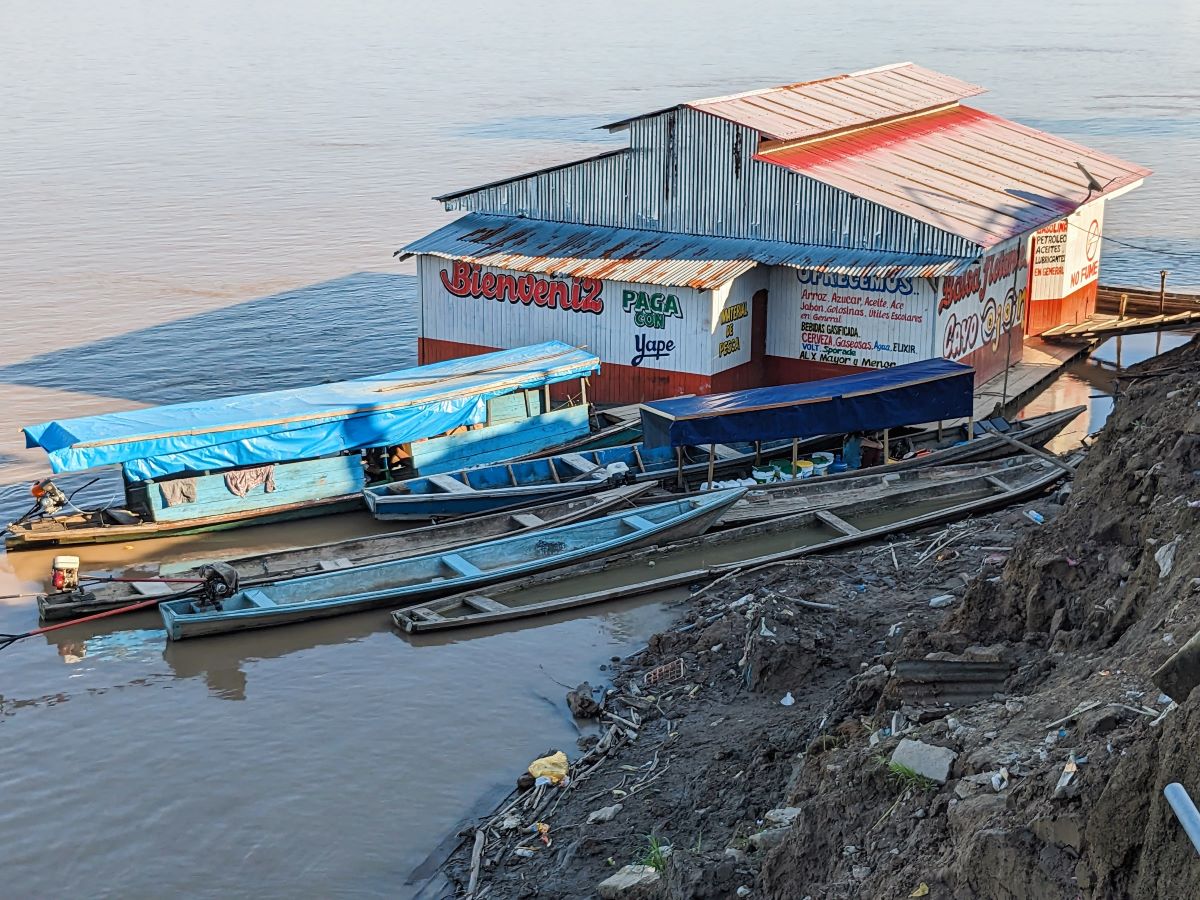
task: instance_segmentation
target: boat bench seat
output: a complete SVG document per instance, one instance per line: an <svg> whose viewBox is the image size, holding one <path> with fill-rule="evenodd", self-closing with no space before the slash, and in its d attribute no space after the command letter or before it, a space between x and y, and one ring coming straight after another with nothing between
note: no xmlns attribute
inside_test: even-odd
<svg viewBox="0 0 1200 900"><path fill-rule="evenodd" d="M260 607L272 607L277 605L273 600L260 590L252 589L247 589L242 592L244 597L254 605Z"/></svg>
<svg viewBox="0 0 1200 900"><path fill-rule="evenodd" d="M634 514L622 516L622 522L638 530L650 530L656 527L656 525L640 515Z"/></svg>
<svg viewBox="0 0 1200 900"><path fill-rule="evenodd" d="M482 613L495 612L503 612L509 608L489 597L478 595L472 595L467 597L463 598L462 604Z"/></svg>
<svg viewBox="0 0 1200 900"><path fill-rule="evenodd" d="M547 523L538 516L531 513L516 513L512 515L512 520L524 528L539 528Z"/></svg>
<svg viewBox="0 0 1200 900"><path fill-rule="evenodd" d="M590 473L600 467L589 461L580 455L575 453L568 453L560 456L559 459L571 467L582 473Z"/></svg>
<svg viewBox="0 0 1200 900"><path fill-rule="evenodd" d="M460 493L473 492L474 489L455 478L444 474L434 474L427 477L428 482L443 491L449 493Z"/></svg>
<svg viewBox="0 0 1200 900"><path fill-rule="evenodd" d="M448 553L441 557L442 562L462 576L467 577L477 576L483 574L481 570L457 554L453 553Z"/></svg>

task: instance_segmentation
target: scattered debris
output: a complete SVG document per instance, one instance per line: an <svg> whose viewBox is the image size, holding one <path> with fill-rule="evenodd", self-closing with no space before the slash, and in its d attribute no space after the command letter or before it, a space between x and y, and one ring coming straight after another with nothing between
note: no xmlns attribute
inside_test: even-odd
<svg viewBox="0 0 1200 900"><path fill-rule="evenodd" d="M951 767L959 754L948 748L932 745L920 741L903 738L892 754L891 762L911 770L918 775L940 784L945 784L950 776Z"/></svg>

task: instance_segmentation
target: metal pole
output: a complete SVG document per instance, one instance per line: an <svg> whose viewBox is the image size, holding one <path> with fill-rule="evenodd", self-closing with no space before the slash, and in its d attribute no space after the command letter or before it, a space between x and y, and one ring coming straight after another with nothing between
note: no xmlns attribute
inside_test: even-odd
<svg viewBox="0 0 1200 900"><path fill-rule="evenodd" d="M1165 314L1165 287L1168 271L1166 270L1160 270L1160 315Z"/></svg>
<svg viewBox="0 0 1200 900"><path fill-rule="evenodd" d="M1191 799L1183 785L1179 783L1171 783L1166 786L1163 792L1175 815L1199 855L1200 853L1200 811Z"/></svg>
<svg viewBox="0 0 1200 900"><path fill-rule="evenodd" d="M709 450L708 473L708 490L714 490L714 481L715 459L716 455L715 450L715 443L710 445Z"/></svg>

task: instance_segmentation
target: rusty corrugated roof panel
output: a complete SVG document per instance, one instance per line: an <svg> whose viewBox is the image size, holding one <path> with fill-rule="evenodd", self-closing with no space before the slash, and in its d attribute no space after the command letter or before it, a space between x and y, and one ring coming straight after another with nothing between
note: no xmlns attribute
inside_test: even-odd
<svg viewBox="0 0 1200 900"><path fill-rule="evenodd" d="M401 258L423 254L463 259L491 267L561 276L584 277L667 286L713 289L759 264L784 265L841 274L883 277L933 277L960 272L973 263L973 258L896 253L757 240L703 236L623 228L593 226L505 216L471 213L397 251Z"/></svg>
<svg viewBox="0 0 1200 900"><path fill-rule="evenodd" d="M683 105L756 130L769 140L798 140L859 127L940 107L984 92L985 88L906 62L814 81L803 82L690 102ZM628 119L605 126L613 129L627 124L634 119Z"/></svg>
<svg viewBox="0 0 1200 900"><path fill-rule="evenodd" d="M896 122L881 124L850 133L763 151L754 158L777 164L967 239L986 248L1067 215L1084 202L1136 184L1151 172L1134 164L1066 140L969 107L957 106ZM1098 180L1101 190L1090 189L1079 163Z"/></svg>

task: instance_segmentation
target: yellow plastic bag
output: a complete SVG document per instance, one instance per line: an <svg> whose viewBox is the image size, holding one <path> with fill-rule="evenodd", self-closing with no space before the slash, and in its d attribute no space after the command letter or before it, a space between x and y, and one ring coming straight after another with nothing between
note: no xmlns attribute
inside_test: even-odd
<svg viewBox="0 0 1200 900"><path fill-rule="evenodd" d="M567 776L569 767L568 761L564 752L558 751L552 755L534 760L528 768L529 774L536 778L545 777L549 779L551 784L557 785Z"/></svg>

